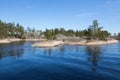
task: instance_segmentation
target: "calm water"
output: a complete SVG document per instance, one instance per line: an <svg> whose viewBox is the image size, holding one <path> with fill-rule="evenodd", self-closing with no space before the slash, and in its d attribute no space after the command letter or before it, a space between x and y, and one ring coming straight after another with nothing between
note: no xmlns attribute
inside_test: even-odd
<svg viewBox="0 0 120 80"><path fill-rule="evenodd" d="M34 43L30 42L20 42L18 43L4 44L0 44L0 80L81 80L120 80L120 44L115 44L99 46L91 46L93 47L87 46L71 46L65 45L50 49L38 48L34 48L30 46Z"/></svg>

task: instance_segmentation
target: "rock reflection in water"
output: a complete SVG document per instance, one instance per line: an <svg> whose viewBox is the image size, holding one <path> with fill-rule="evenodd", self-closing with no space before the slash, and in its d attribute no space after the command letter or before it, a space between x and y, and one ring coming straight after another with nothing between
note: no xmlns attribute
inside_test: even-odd
<svg viewBox="0 0 120 80"><path fill-rule="evenodd" d="M92 68L91 68L94 73L96 71L99 59L99 55L101 54L100 49L101 51L100 46L87 46L86 49L87 52L86 52L88 56L88 61L91 62L92 62Z"/></svg>
<svg viewBox="0 0 120 80"><path fill-rule="evenodd" d="M59 48L60 54L60 55L62 58L65 54L65 46L64 45Z"/></svg>
<svg viewBox="0 0 120 80"><path fill-rule="evenodd" d="M51 56L52 54L52 49L51 48L48 48L44 49L44 55L47 56Z"/></svg>
<svg viewBox="0 0 120 80"><path fill-rule="evenodd" d="M56 56L54 55L63 57L65 54L64 55L65 51L65 46L59 46L61 47L53 48L44 48L45 49L42 48L40 49L43 49L43 51L44 56ZM57 53L56 54L56 52L57 52Z"/></svg>

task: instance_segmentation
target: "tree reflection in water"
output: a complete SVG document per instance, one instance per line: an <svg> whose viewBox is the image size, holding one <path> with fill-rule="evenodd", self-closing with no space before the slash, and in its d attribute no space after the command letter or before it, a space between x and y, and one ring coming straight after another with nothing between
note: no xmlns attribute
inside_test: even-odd
<svg viewBox="0 0 120 80"><path fill-rule="evenodd" d="M65 54L65 46L64 45L59 48L60 52L60 56L63 57Z"/></svg>
<svg viewBox="0 0 120 80"><path fill-rule="evenodd" d="M24 52L24 49L22 47L24 44L24 42L19 42L17 43L16 41L15 43L5 44L1 44L0 47L0 59L4 58L5 57L18 58L22 56Z"/></svg>
<svg viewBox="0 0 120 80"><path fill-rule="evenodd" d="M56 52L57 51L57 53L55 55L60 55L62 58L65 54L64 53L65 52L65 46L60 46L60 47L55 49L54 48L45 48L43 52L44 53L44 56L52 56L52 54L54 54L54 52ZM57 50L58 50L58 51ZM53 56L54 56L54 55Z"/></svg>
<svg viewBox="0 0 120 80"><path fill-rule="evenodd" d="M100 46L86 46L86 49L88 57L88 61L91 62L92 62L92 68L91 68L94 73L96 71L99 59L99 54L100 56L101 52Z"/></svg>
<svg viewBox="0 0 120 80"><path fill-rule="evenodd" d="M52 49L51 48L47 48L45 49L44 50L44 55L47 56L47 55L50 56L52 55Z"/></svg>

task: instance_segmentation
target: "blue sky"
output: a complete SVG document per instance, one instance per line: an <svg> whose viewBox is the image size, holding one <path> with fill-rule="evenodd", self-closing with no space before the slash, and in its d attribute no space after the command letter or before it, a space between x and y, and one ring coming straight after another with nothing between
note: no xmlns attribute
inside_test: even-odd
<svg viewBox="0 0 120 80"><path fill-rule="evenodd" d="M80 30L85 29L90 25L91 25L93 20L97 19L99 22L101 27L102 25L106 31L107 30L112 33L116 33L120 32L120 0L0 0L0 18L2 21L9 22L13 22L17 23L17 22L21 24L27 28L28 27L44 30L46 28L56 28L64 27L65 29L69 29Z"/></svg>

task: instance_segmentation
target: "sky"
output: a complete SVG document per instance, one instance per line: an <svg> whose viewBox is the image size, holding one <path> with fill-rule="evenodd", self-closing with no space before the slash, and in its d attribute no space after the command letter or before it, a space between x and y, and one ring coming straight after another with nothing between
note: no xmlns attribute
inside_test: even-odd
<svg viewBox="0 0 120 80"><path fill-rule="evenodd" d="M104 28L103 29L103 30L107 30L112 33L116 33L120 32L120 0L0 0L0 20L2 20L4 22L10 22L19 23L25 27L25 28L29 27L38 29L43 30L45 30L47 27L48 29L55 28L59 28L61 27L66 29L82 30L87 28L91 25L92 25L93 20L98 20L99 26Z"/></svg>

